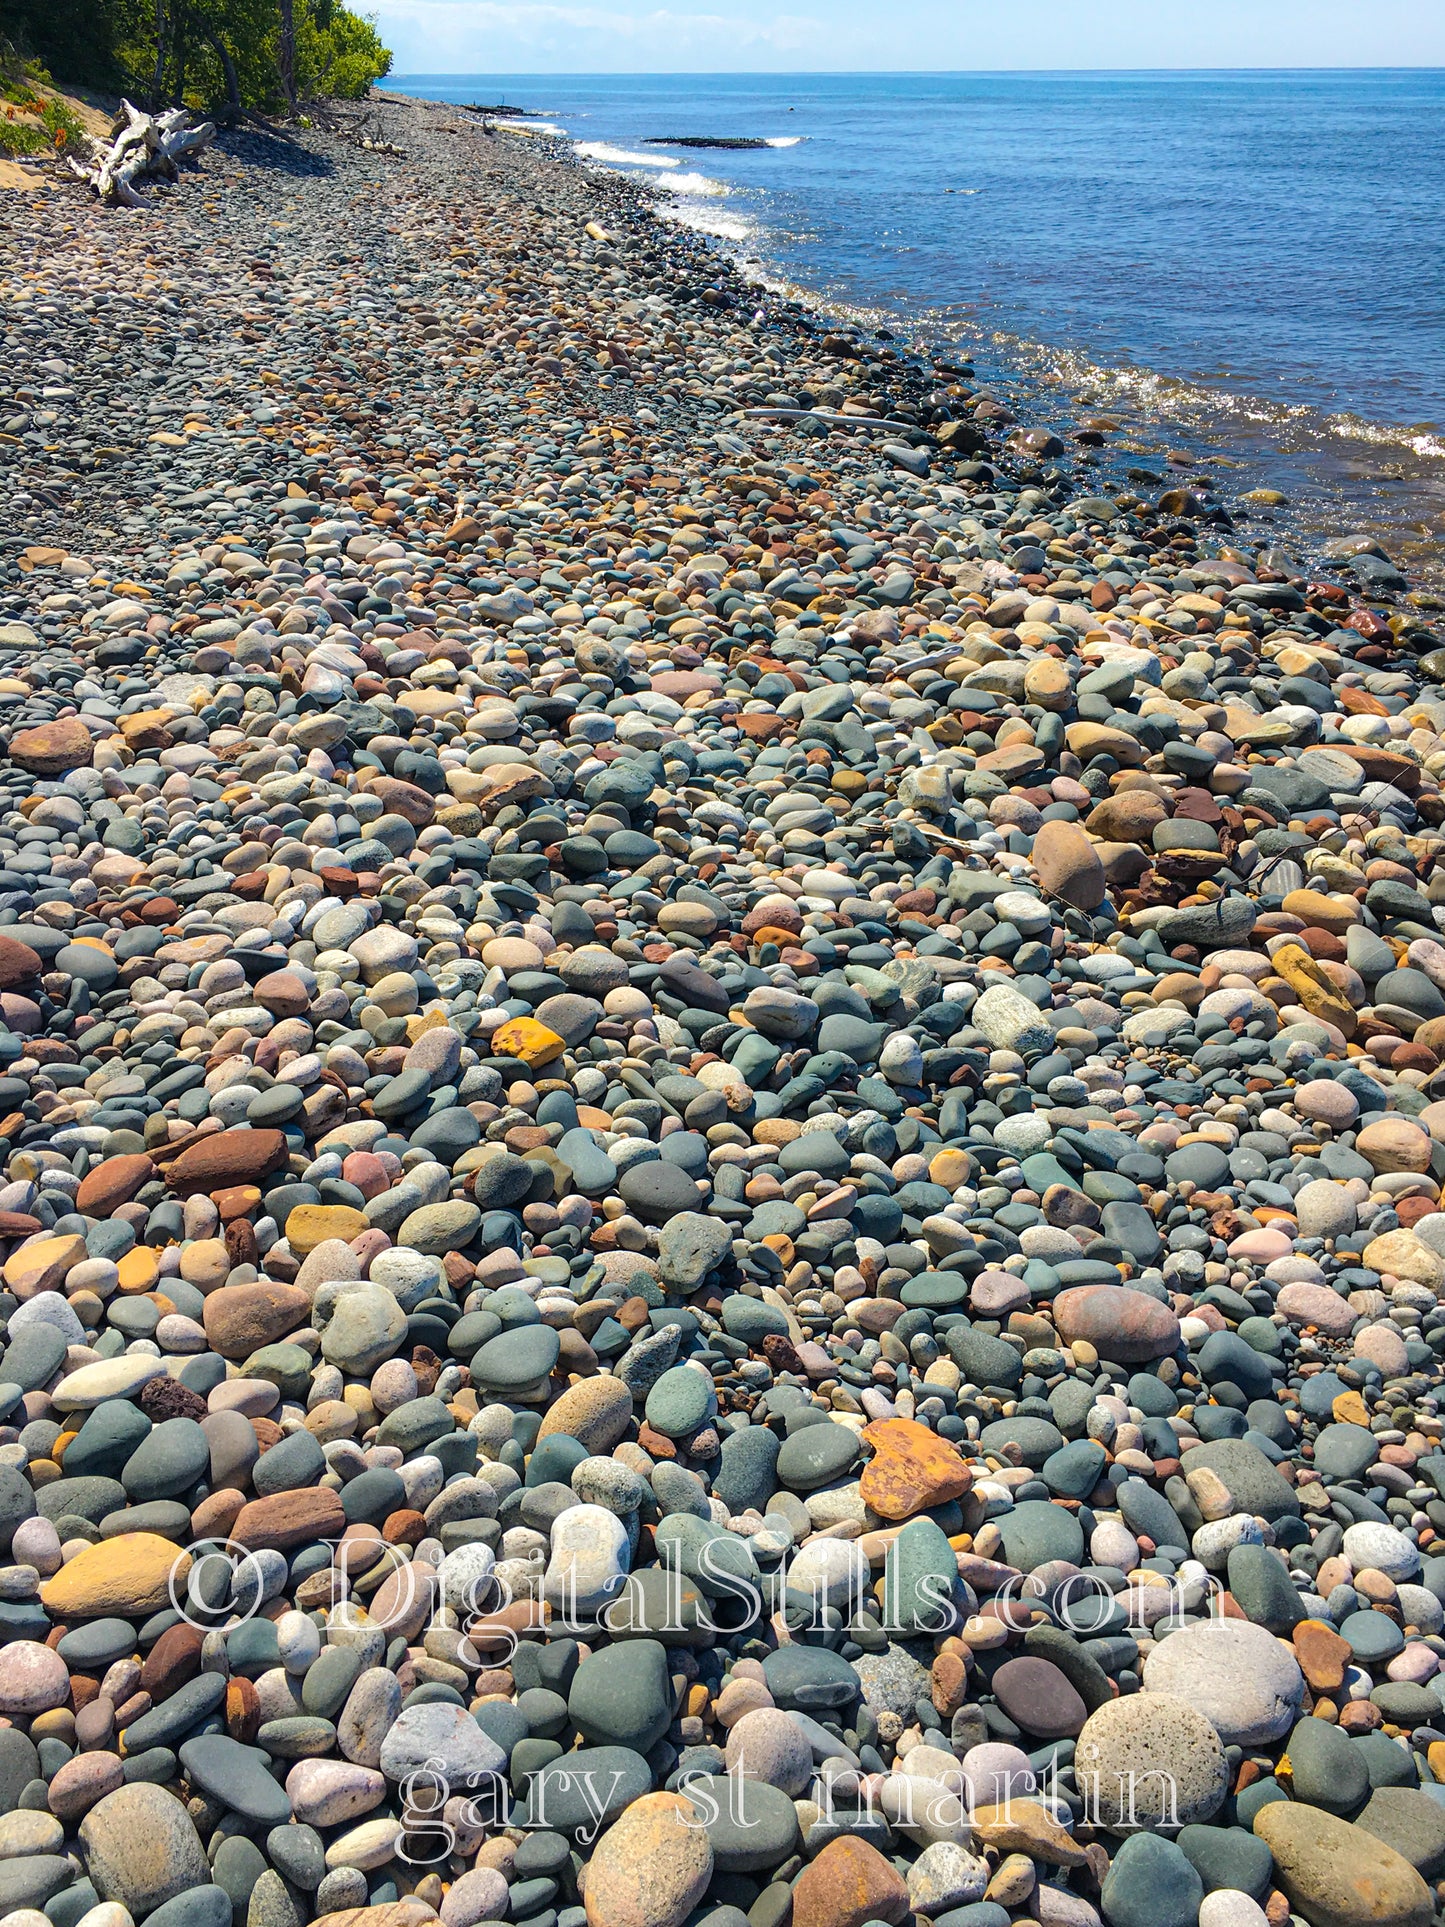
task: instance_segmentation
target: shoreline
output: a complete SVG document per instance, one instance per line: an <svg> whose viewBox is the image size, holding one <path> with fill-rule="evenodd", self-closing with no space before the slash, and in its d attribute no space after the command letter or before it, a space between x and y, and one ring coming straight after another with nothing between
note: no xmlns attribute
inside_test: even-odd
<svg viewBox="0 0 1445 1927"><path fill-rule="evenodd" d="M1445 645L1385 558L1354 553L1363 596L1237 541L1221 496L1118 492L972 381L761 290L628 182L435 103L391 99L336 113L335 131L229 134L140 212L1 199L0 480L16 513L0 551L0 1753L0 1914L30 1927L622 1927L1169 1927L1425 1927L1445 1854L1445 1415Z"/></svg>
<svg viewBox="0 0 1445 1927"><path fill-rule="evenodd" d="M978 390L1021 412L1014 421L1065 442L1063 453L1076 463L1071 483L1079 493L1101 485L1107 494L1145 500L1171 488L1203 500L1206 515L1219 508L1233 512L1226 527L1244 544L1306 558L1313 572L1367 601L1369 588L1351 583L1320 524L1334 504L1321 505L1307 523L1286 503L1240 500L1250 493L1229 477L1204 472L1203 463L1230 470L1247 465L1227 455L1229 424L1211 423L1212 456L1170 459L1158 416L1185 421L1164 402L1133 424L1148 442L1130 441L1127 408L1095 411L1111 427L1095 449L1078 446L1077 426L1103 398L1087 391L1100 381L1128 386L1137 379L1161 392L1189 388L1188 381L1126 366L1096 365L1087 380L1056 372L1068 351L1046 344L989 334L976 355L963 354L961 366L989 361L988 347L1006 351L995 372L970 378ZM803 321L815 332L833 325L868 342L887 339L883 363L904 363L915 387L940 385L935 369L955 365L956 351L930 344L929 336L948 332L935 325L909 328L908 317L829 298L823 291L790 281L752 275L740 252L746 243L703 229L669 212L667 181L647 182L571 150L573 137L557 131L514 127L498 122L498 138L535 141L564 169L577 168L602 195L621 190L628 209L648 216L695 248L694 267L704 277L719 265L735 276L748 298L783 308L790 323ZM1427 624L1445 607L1432 572L1402 564L1415 583L1395 586ZM376 92L369 106L451 113L471 127L481 127L465 106L387 90ZM992 449L1000 453L1001 435L994 435Z"/></svg>
<svg viewBox="0 0 1445 1927"><path fill-rule="evenodd" d="M1445 608L1445 555L1437 539L1411 539L1408 504L1359 503L1353 520L1339 500L1290 498L1267 482L1296 476L1314 491L1321 485L1307 463L1321 460L1336 479L1373 444L1390 449L1400 457L1445 455L1445 448L1419 450L1408 425L1378 423L1211 386L1134 363L1096 361L1065 344L1036 340L925 311L921 318L898 306L859 303L787 276L777 263L751 261L745 251L759 242L756 233L737 238L675 210L671 195L679 191L665 174L648 181L618 168L582 145L575 158L590 172L631 183L663 222L698 236L707 257L726 260L743 282L791 305L816 324L835 324L872 340L888 340L921 372L960 363L978 368L977 386L1015 410L1032 426L1064 440L1068 455L1090 465L1075 478L1082 493L1092 485L1112 495L1183 488L1227 507L1242 542L1287 552L1320 576L1339 572L1339 557L1331 553L1331 522L1347 521L1349 533L1387 542L1391 559L1417 582L1409 601L1431 616ZM1296 425L1313 439L1311 450L1245 448L1246 424ZM536 136L560 149L578 137L539 124ZM1089 450L1078 444L1096 420L1108 425ZM1176 453L1180 439L1207 447L1209 453ZM1430 492L1419 477L1416 513ZM1210 473L1255 469L1254 476Z"/></svg>
<svg viewBox="0 0 1445 1927"><path fill-rule="evenodd" d="M1429 597L1445 591L1445 565L1436 531L1440 475L1439 437L1409 418L1356 412L1336 402L1291 400L1282 368L1277 381L1215 372L1161 374L1169 362L1141 363L1063 340L1032 339L1006 314L969 303L935 306L922 297L880 305L836 287L835 264L793 244L785 229L770 228L766 186L758 234L730 236L730 210L746 210L759 181L747 171L741 179L729 175L719 223L709 218L707 202L685 203L679 218L713 239L748 274L744 257L761 243L769 252L768 279L815 311L901 334L925 357L931 350L975 356L982 376L1001 388L1016 406L1068 440L1092 416L1116 420L1107 443L1135 458L1113 460L1100 473L1121 487L1131 466L1171 476L1193 467L1229 489L1252 532L1314 556L1333 532L1363 533L1380 542ZM642 137L609 129L595 157L602 162L644 158L606 152L609 143L636 150ZM585 128L607 120L605 96L591 110ZM659 206L672 203L671 182L659 180ZM595 146L569 121L587 159Z"/></svg>

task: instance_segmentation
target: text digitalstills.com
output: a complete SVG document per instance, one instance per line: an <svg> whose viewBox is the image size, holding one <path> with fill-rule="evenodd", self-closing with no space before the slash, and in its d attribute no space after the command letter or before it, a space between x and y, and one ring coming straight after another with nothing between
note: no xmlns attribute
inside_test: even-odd
<svg viewBox="0 0 1445 1927"><path fill-rule="evenodd" d="M671 1562L657 1568L664 1586L643 1592L635 1575L621 1576L601 1600L590 1590L583 1609L575 1568L547 1579L544 1606L549 1637L671 1636L687 1643L771 1633L788 1641L833 1640L858 1612L870 1613L888 1636L901 1639L979 1633L1042 1607L1054 1623L1080 1637L1099 1630L1101 1612L1122 1609L1129 1631L1159 1638L1180 1625L1223 1620L1223 1587L1193 1561L1166 1582L1113 1592L1091 1574L1070 1573L1051 1585L1014 1573L981 1602L964 1580L926 1572L903 1588L891 1571L877 1587L865 1572L847 1595L788 1587L785 1569L765 1588L718 1564L704 1543L690 1573ZM1058 1751L1037 1771L971 1775L941 1767L937 1778L870 1772L842 1745L821 1757L806 1796L823 1821L854 1829L882 1822L926 1839L966 1839L979 1813L1003 1825L1021 1798L1067 1827L1084 1824L1169 1831L1179 1826L1174 1776L1154 1767L1099 1774L1078 1758L1066 1760L1071 1795L1061 1792ZM439 1759L422 1761L400 1781L399 1857L417 1866L441 1863L503 1827L552 1829L563 1806L574 1838L588 1846L628 1800L626 1773L564 1758L533 1777L524 1802L499 1772L456 1787ZM509 1622L508 1608L535 1605L535 1594L518 1599L509 1583L469 1546L473 1567L459 1593L441 1588L443 1557L404 1565L390 1623L452 1635L457 1663L471 1673L507 1666L530 1630ZM202 1633L224 1633L262 1611L284 1582L285 1568L231 1542L203 1541L184 1549L172 1566L170 1594L176 1613ZM678 1777L678 1823L706 1828L726 1813L730 1827L750 1827L742 1778L696 1769ZM326 1634L344 1636L363 1621L343 1596L329 1613ZM339 1542L331 1547L341 1593L349 1586L349 1547Z"/></svg>

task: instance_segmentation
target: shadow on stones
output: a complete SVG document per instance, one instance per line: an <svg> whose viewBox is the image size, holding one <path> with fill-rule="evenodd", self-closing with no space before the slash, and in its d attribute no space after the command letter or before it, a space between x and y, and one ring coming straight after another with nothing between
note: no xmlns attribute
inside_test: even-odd
<svg viewBox="0 0 1445 1927"><path fill-rule="evenodd" d="M227 146L248 164L295 178L328 178L336 172L334 162L328 157L278 131L249 129L230 135Z"/></svg>

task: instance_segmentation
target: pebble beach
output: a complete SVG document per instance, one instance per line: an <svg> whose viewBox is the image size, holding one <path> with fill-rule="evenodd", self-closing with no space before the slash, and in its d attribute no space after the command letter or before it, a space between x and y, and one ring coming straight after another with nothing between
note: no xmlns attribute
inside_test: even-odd
<svg viewBox="0 0 1445 1927"><path fill-rule="evenodd" d="M0 1666L0 1927L1430 1927L1445 1895L1445 637L1388 554L1351 530L1304 557L1244 540L1225 496L1184 485L1129 493L971 379L754 285L626 181L454 108L392 99L326 132L229 134L142 212L101 210L77 188L0 197Z"/></svg>

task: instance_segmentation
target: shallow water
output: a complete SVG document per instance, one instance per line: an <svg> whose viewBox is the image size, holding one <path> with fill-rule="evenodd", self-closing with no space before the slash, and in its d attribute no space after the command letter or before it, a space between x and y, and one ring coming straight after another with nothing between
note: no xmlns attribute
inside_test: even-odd
<svg viewBox="0 0 1445 1927"><path fill-rule="evenodd" d="M1132 465L1177 477L1163 453L1193 454L1233 499L1258 486L1285 492L1288 508L1244 511L1246 528L1312 544L1341 530L1368 529L1435 586L1445 584L1445 263L1432 231L1445 189L1445 73L1370 71L1171 74L394 78L396 90L457 101L513 99L574 140L587 161L650 180L673 216L716 237L755 273L935 347L973 355L980 374L1024 406L1025 418L1068 426L1101 411L1125 425L1101 468L1110 477ZM645 144L666 135L750 136L772 141L768 149L715 151Z"/></svg>

